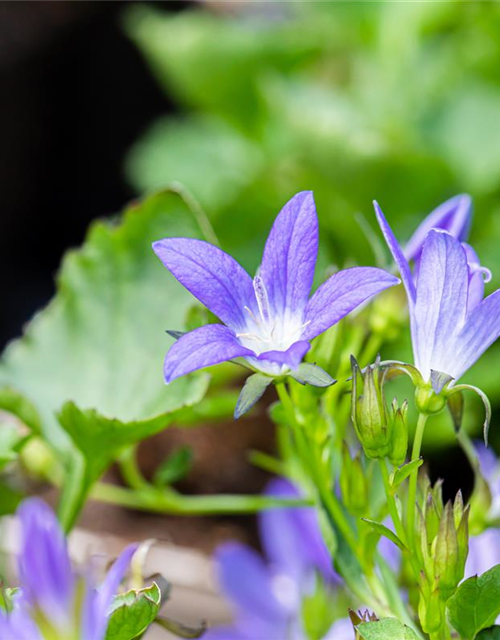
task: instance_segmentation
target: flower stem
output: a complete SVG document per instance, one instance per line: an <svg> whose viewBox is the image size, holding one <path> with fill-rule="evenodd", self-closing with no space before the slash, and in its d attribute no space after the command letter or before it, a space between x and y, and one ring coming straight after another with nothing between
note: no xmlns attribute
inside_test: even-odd
<svg viewBox="0 0 500 640"><path fill-rule="evenodd" d="M418 473L417 467L410 476L408 493L407 512L407 530L409 549L413 550L415 539L415 522L416 500ZM428 416L420 412L417 424L414 439L411 458L412 461L419 458L421 449L423 436Z"/></svg>
<svg viewBox="0 0 500 640"><path fill-rule="evenodd" d="M392 487L390 485L389 478L389 474L385 460L381 459L379 460L386 496L389 512L398 536L405 546L407 546L407 536L402 521L400 517Z"/></svg>
<svg viewBox="0 0 500 640"><path fill-rule="evenodd" d="M148 485L148 483L142 474L138 465L136 456L137 450L137 446L132 446L124 451L120 456L119 463L120 470L123 478L130 487L134 489L140 489Z"/></svg>
<svg viewBox="0 0 500 640"><path fill-rule="evenodd" d="M238 514L253 514L265 509L280 507L290 507L311 506L311 501L304 499L273 498L265 496L241 495L223 495L185 496L159 489L134 490L107 483L99 482L93 486L90 495L91 499L139 510L165 514L193 516L199 515Z"/></svg>

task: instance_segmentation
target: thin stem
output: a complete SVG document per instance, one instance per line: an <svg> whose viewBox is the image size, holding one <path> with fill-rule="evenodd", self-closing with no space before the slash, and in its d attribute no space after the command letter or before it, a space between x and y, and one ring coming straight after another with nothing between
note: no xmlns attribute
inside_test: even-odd
<svg viewBox="0 0 500 640"><path fill-rule="evenodd" d="M417 467L410 476L408 493L407 512L407 529L409 548L413 550L415 539L415 522L416 500L418 473ZM414 439L411 458L412 461L419 458L421 449L423 436L428 415L420 413L418 419Z"/></svg>
<svg viewBox="0 0 500 640"><path fill-rule="evenodd" d="M65 533L69 533L74 525L85 502L89 489L86 479L86 466L83 458L80 454L75 453L66 469L60 502L58 508L58 516L62 527Z"/></svg>
<svg viewBox="0 0 500 640"><path fill-rule="evenodd" d="M134 490L107 483L98 482L93 487L90 494L90 498L106 503L114 504L138 510L177 515L187 515L247 514L256 513L265 509L280 507L290 507L311 506L312 502L306 499L271 498L266 496L240 495L225 495L185 496L159 489Z"/></svg>
<svg viewBox="0 0 500 640"><path fill-rule="evenodd" d="M398 536L405 546L408 546L406 534L397 506L396 500L389 479L389 474L385 460L381 459L379 461L386 495L389 512Z"/></svg>
<svg viewBox="0 0 500 640"><path fill-rule="evenodd" d="M119 462L120 470L123 478L130 487L136 489L140 489L149 485L149 484L142 474L138 465L136 456L137 452L137 446L132 446L124 451L120 457Z"/></svg>

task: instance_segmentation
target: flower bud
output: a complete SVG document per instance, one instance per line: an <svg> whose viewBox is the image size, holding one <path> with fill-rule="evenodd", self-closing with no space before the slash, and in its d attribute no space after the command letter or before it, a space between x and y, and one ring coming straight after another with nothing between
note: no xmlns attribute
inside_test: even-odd
<svg viewBox="0 0 500 640"><path fill-rule="evenodd" d="M390 454L392 447L392 422L388 417L381 383L383 375L380 368L379 357L373 365L370 365L362 372L355 358L351 356L353 388L352 393L352 419L359 439L367 456L372 459L384 458Z"/></svg>
<svg viewBox="0 0 500 640"><path fill-rule="evenodd" d="M391 408L392 434L391 447L389 458L390 462L396 467L402 465L406 458L408 447L408 433L407 418L408 404L405 400L399 409L396 399L394 399Z"/></svg>
<svg viewBox="0 0 500 640"><path fill-rule="evenodd" d="M421 592L418 609L419 618L424 632L428 634L436 634L442 627L444 622L445 608L445 604L440 596L441 595L438 589L436 589L428 593Z"/></svg>
<svg viewBox="0 0 500 640"><path fill-rule="evenodd" d="M436 394L429 383L421 386L417 386L415 392L415 403L418 410L421 414L430 415L440 413L445 407L447 402L447 398L445 394Z"/></svg>
<svg viewBox="0 0 500 640"><path fill-rule="evenodd" d="M368 495L369 491L367 474L362 464L360 452L352 459L348 447L344 442L342 454L342 468L339 481L344 504L352 514L361 516L366 514L368 503Z"/></svg>

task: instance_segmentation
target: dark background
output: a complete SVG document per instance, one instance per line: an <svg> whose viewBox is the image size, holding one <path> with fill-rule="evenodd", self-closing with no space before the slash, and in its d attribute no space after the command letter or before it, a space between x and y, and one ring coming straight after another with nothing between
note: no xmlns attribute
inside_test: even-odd
<svg viewBox="0 0 500 640"><path fill-rule="evenodd" d="M54 291L54 276L65 249L81 243L89 223L93 218L117 212L134 194L123 178L122 164L124 153L154 117L172 109L151 76L136 48L122 33L120 18L124 2L0 2L0 85L2 89L0 108L0 270L3 296L0 319L0 349L9 340L20 334L22 326L36 310L48 302ZM188 4L169 2L162 7L167 11L178 11Z"/></svg>

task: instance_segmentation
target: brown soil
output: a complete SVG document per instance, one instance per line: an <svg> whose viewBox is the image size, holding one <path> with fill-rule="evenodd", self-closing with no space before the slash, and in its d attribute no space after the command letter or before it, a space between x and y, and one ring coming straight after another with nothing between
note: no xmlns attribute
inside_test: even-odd
<svg viewBox="0 0 500 640"><path fill-rule="evenodd" d="M142 443L139 450L139 459L141 470L149 478L158 465L172 452L183 446L189 446L193 452L193 465L188 477L175 487L180 491L187 494L242 493L260 494L269 479L268 474L252 465L248 459L249 450L257 450L272 453L274 449L274 429L265 409L274 398L270 390L250 417L215 425L207 425L194 428L171 428ZM130 510L89 500L80 519L79 525L89 530L118 535L127 539L139 540L153 538L211 553L220 542L231 538L258 545L255 518L250 516L231 516L185 517L153 514ZM121 479L117 468L112 468L106 477L105 481L120 483Z"/></svg>

